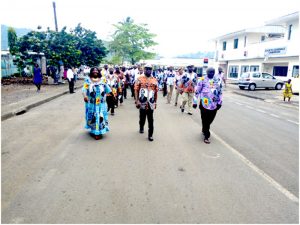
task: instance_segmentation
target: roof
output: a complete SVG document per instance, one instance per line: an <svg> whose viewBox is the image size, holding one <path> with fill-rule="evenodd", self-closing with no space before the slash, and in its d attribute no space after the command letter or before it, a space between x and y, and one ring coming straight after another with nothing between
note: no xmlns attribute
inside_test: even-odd
<svg viewBox="0 0 300 225"><path fill-rule="evenodd" d="M214 40L220 40L229 38L238 36L243 34L252 33L261 33L266 34L270 33L275 34L284 34L285 32L285 28L281 26L275 26L267 25L269 26L264 26L252 28L249 28L237 31L220 36L213 39Z"/></svg>
<svg viewBox="0 0 300 225"><path fill-rule="evenodd" d="M299 11L293 13L280 17L270 20L265 23L267 25L283 25L288 22L294 20L299 20Z"/></svg>

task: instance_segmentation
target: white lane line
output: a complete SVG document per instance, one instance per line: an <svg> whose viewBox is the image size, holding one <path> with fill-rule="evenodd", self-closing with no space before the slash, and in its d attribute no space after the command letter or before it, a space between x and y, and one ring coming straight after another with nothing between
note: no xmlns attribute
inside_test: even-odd
<svg viewBox="0 0 300 225"><path fill-rule="evenodd" d="M238 103L240 102L235 102L235 104L240 105L244 105L240 103Z"/></svg>
<svg viewBox="0 0 300 225"><path fill-rule="evenodd" d="M279 116L274 114L269 114L272 116L277 118L281 118Z"/></svg>
<svg viewBox="0 0 300 225"><path fill-rule="evenodd" d="M299 123L288 119L287 121L293 123L297 125L299 125Z"/></svg>
<svg viewBox="0 0 300 225"><path fill-rule="evenodd" d="M280 184L273 179L273 178L268 175L262 170L260 169L256 166L238 151L231 146L222 139L217 135L213 132L211 132L215 138L236 155L240 158L242 162L246 164L248 166L259 175L267 181L274 187L278 190L288 198L292 201L298 203L299 201L299 200L295 195L290 192Z"/></svg>
<svg viewBox="0 0 300 225"><path fill-rule="evenodd" d="M259 109L254 109L257 111L262 113L266 113L266 111Z"/></svg>

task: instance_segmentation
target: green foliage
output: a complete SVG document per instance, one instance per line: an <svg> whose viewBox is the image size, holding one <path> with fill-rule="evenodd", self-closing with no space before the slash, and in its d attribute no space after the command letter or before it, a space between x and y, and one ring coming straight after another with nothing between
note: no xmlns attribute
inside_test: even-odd
<svg viewBox="0 0 300 225"><path fill-rule="evenodd" d="M145 50L149 49L152 45L153 46L158 44L153 41L153 39L156 35L149 32L149 29L147 28L147 24L143 24L139 25L135 24L133 20L129 17L127 17L126 20L115 25L114 26L116 29L115 33L112 35L113 41L110 42L109 47L112 54L116 57L121 57L122 61L129 60L133 64L137 62L142 59L150 59L154 57L156 53L149 52Z"/></svg>
<svg viewBox="0 0 300 225"><path fill-rule="evenodd" d="M49 65L57 66L59 61L62 61L66 65L74 66L76 67L82 64L91 66L95 65L99 65L102 60L106 55L107 51L101 40L96 38L96 33L82 28L79 23L76 28L68 34L65 27L59 32L51 31L48 27L47 31L32 31L18 39L14 39L13 32L11 32L11 53L16 56L14 61L21 70L26 65L33 65L40 56L41 56L42 52L45 56Z"/></svg>
<svg viewBox="0 0 300 225"><path fill-rule="evenodd" d="M10 51L11 54L12 52L12 54L16 52L17 50L16 45L17 39L17 35L15 29L11 27L9 27L8 30L8 43Z"/></svg>

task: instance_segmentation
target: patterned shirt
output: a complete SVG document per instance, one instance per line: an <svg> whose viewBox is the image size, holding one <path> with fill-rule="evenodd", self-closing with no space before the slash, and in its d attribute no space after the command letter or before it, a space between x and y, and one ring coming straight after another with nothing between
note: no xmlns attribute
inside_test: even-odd
<svg viewBox="0 0 300 225"><path fill-rule="evenodd" d="M220 76L215 76L211 79L210 79L206 76L204 77L199 78L197 85L195 88L195 92L193 100L193 104L197 104L199 96L200 96L200 100L202 105L205 109L211 110L215 110L216 109L218 104L221 105L223 96L222 95L222 80Z"/></svg>
<svg viewBox="0 0 300 225"><path fill-rule="evenodd" d="M139 77L138 78L135 83L134 89L137 91L138 91L138 99L141 105L141 109L149 109L154 110L157 99L158 85L157 79L151 76L152 77L147 77L144 75L143 75Z"/></svg>
<svg viewBox="0 0 300 225"><path fill-rule="evenodd" d="M194 93L194 87L196 86L197 82L197 74L195 73L184 73L182 76L180 81L179 82L179 87L182 88L183 92L190 93Z"/></svg>

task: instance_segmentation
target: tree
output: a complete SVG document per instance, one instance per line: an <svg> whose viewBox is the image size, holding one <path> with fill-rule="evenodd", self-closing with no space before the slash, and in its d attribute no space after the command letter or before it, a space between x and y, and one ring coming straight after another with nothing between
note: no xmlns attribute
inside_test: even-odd
<svg viewBox="0 0 300 225"><path fill-rule="evenodd" d="M12 41L11 53L16 56L14 60L20 70L29 64L33 65L41 54L44 54L48 62L48 64L57 66L59 61L61 61L66 65L74 66L76 67L82 64L89 65L93 65L97 66L106 55L107 53L106 49L103 45L102 41L96 37L96 33L82 28L79 23L76 28L69 33L67 32L65 27L59 32L51 31L48 27L47 31L32 31L20 38L16 41Z"/></svg>
<svg viewBox="0 0 300 225"><path fill-rule="evenodd" d="M157 45L157 43L152 40L156 35L149 32L149 29L147 28L147 24L143 24L139 25L135 24L133 20L128 16L125 21L117 23L113 26L117 29L112 36L112 40L109 45L110 50L112 54L118 57L122 57L122 61L129 60L133 65L137 62L142 59L150 59L155 57L155 53L147 51L151 46Z"/></svg>
<svg viewBox="0 0 300 225"><path fill-rule="evenodd" d="M70 31L78 38L77 49L82 52L81 53L80 58L80 62L83 64L93 66L98 66L102 60L106 55L108 53L102 41L103 40L97 39L96 32L81 27L81 24L78 24L73 31Z"/></svg>
<svg viewBox="0 0 300 225"><path fill-rule="evenodd" d="M16 46L17 40L17 35L15 29L11 27L9 27L8 30L8 42L10 53L15 53L17 50Z"/></svg>

